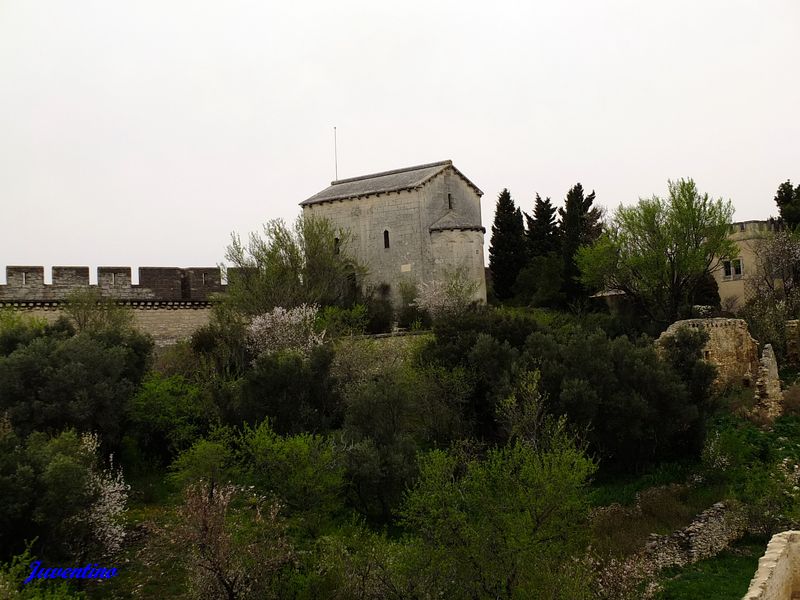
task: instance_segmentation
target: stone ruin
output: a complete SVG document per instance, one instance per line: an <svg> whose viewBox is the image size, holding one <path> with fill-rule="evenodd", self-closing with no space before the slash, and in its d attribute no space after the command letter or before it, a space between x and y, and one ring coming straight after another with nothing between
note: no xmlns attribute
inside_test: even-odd
<svg viewBox="0 0 800 600"><path fill-rule="evenodd" d="M716 385L719 390L732 385L741 385L754 388L755 405L750 416L763 423L772 422L782 411L782 394L776 358L772 347L769 343L764 347L761 358L758 357L758 342L750 336L746 322L741 319L719 318L681 320L674 323L658 338L657 345L666 337L674 335L677 330L684 327L705 330L710 336L703 349L703 358L717 367Z"/></svg>
<svg viewBox="0 0 800 600"><path fill-rule="evenodd" d="M645 554L657 570L674 567L682 567L716 555L745 534L747 527L747 519L743 511L736 507L730 507L722 502L718 502L695 517L691 524L684 528L667 535L651 534L645 550Z"/></svg>
<svg viewBox="0 0 800 600"><path fill-rule="evenodd" d="M745 321L740 319L722 318L701 318L676 321L659 337L658 344L665 338L674 335L678 329L685 327L704 330L710 335L703 349L703 358L717 367L717 378L715 383L720 389L732 385L754 386L759 366L757 341L751 337Z"/></svg>
<svg viewBox="0 0 800 600"><path fill-rule="evenodd" d="M755 388L755 397L756 403L752 411L764 422L773 422L775 418L781 415L783 395L781 389L777 361L771 344L765 344L759 364Z"/></svg>

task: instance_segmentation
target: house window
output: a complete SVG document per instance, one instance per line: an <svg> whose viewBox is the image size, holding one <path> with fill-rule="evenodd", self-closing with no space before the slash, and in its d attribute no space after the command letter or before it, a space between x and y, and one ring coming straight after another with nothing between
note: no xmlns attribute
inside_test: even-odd
<svg viewBox="0 0 800 600"><path fill-rule="evenodd" d="M451 211L453 208L453 201L452 194L448 193L448 207Z"/></svg>
<svg viewBox="0 0 800 600"><path fill-rule="evenodd" d="M338 237L334 238L334 253L338 255L340 252L340 240Z"/></svg>
<svg viewBox="0 0 800 600"><path fill-rule="evenodd" d="M728 260L723 261L723 266L724 274L723 279L740 279L743 275L743 263L741 257L736 259Z"/></svg>
<svg viewBox="0 0 800 600"><path fill-rule="evenodd" d="M384 244L384 248L386 249L390 248L389 234L388 230L384 230L383 234Z"/></svg>

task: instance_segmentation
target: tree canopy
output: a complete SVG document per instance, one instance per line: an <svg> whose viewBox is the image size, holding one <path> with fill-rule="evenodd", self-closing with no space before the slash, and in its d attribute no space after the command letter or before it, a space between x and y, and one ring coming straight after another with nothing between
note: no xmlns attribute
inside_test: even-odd
<svg viewBox="0 0 800 600"><path fill-rule="evenodd" d="M793 189L790 179L779 186L774 199L778 207L781 219L786 226L793 230L800 224L800 185Z"/></svg>
<svg viewBox="0 0 800 600"><path fill-rule="evenodd" d="M595 244L579 249L578 258L582 281L595 289L617 289L628 295L653 319L663 324L677 320L683 308L694 303L696 292L706 276L717 267L721 259L736 254L736 245L727 238L734 210L730 201L715 200L699 192L693 180L682 179L668 182L669 197L665 199L654 196L629 207L619 206L605 232Z"/></svg>

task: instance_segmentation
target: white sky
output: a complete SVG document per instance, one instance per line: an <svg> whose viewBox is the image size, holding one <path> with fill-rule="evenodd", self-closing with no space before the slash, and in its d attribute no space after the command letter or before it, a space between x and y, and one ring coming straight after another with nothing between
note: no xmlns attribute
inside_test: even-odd
<svg viewBox="0 0 800 600"><path fill-rule="evenodd" d="M527 211L536 192L560 202L575 181L597 191L597 203L611 208L654 194L665 194L667 178L693 177L702 191L734 201L737 221L776 215L773 198L777 186L788 178L800 184L800 0L693 0L405 1L87 0L0 0L0 282L5 282L4 265L212 265L221 262L231 231L246 233L272 217L295 218L300 201L327 186L334 174L333 127L338 127L339 178L451 158L484 192L483 219L489 229L498 192L506 186Z"/></svg>

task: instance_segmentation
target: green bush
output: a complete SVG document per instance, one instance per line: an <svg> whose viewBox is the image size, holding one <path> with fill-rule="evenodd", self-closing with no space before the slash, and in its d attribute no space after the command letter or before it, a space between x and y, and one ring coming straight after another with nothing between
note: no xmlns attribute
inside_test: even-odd
<svg viewBox="0 0 800 600"><path fill-rule="evenodd" d="M701 393L700 377L687 381L684 373L668 361L661 360L651 344L638 345L623 337L610 339L600 331L588 332L578 327L568 327L552 334L534 333L527 340L523 361L539 368L542 374L542 388L552 402L551 410L556 414L566 414L573 425L585 433L591 446L603 458L605 468L640 468L659 461L698 456L702 445L705 418L710 404L707 396ZM688 356L686 368L692 367L701 358Z"/></svg>
<svg viewBox="0 0 800 600"><path fill-rule="evenodd" d="M101 331L68 335L56 330L47 330L45 334L32 339L26 344L17 345L7 356L0 356L0 413L6 413L16 431L23 437L36 430L59 431L70 428L98 432L109 449L119 448L126 407L149 365L152 340L135 332Z"/></svg>
<svg viewBox="0 0 800 600"><path fill-rule="evenodd" d="M230 408L228 422L235 425L245 423L258 424L268 417L276 431L282 434L306 431L326 431L341 424L341 407L330 374L333 352L329 345L315 347L308 357L296 352L284 351L258 357L250 370L246 372L232 401L236 404Z"/></svg>
<svg viewBox="0 0 800 600"><path fill-rule="evenodd" d="M587 543L587 499L584 486L587 479L594 471L594 464L567 438L549 442L549 450L540 453L521 441L488 451L484 460L477 459L468 448L432 451L420 458L420 478L408 494L402 511L404 524L413 534L415 577L425 581L428 594L459 598L589 598L589 580L576 558L584 554Z"/></svg>
<svg viewBox="0 0 800 600"><path fill-rule="evenodd" d="M800 421L795 417L785 417L777 419L771 430L762 430L743 418L728 417L717 420L707 437L703 452L704 475L710 482L726 486L728 496L745 505L749 514L751 530L760 532L767 536L800 525Z"/></svg>
<svg viewBox="0 0 800 600"><path fill-rule="evenodd" d="M130 444L135 445L141 455L158 467L167 465L196 440L204 435L216 419L215 408L199 387L188 382L183 376L177 375L167 377L154 373L146 378L129 404L128 413L129 428L126 437Z"/></svg>
<svg viewBox="0 0 800 600"><path fill-rule="evenodd" d="M96 503L101 500L101 489L97 486L100 465L93 440L82 439L73 431L65 431L54 437L38 431L25 438L18 437L6 422L0 421L0 558L9 557L24 550L23 541L38 538L37 552L50 559L81 559L93 552L102 554L104 550L101 537L92 516Z"/></svg>
<svg viewBox="0 0 800 600"><path fill-rule="evenodd" d="M361 335L365 333L368 322L368 314L366 306L362 304L357 304L350 308L344 308L333 306L328 306L323 308L318 319L318 325L319 329L324 329L326 333L326 337L333 338L354 335Z"/></svg>
<svg viewBox="0 0 800 600"><path fill-rule="evenodd" d="M246 427L238 441L237 462L247 481L254 485L258 493L276 495L284 503L292 525L306 537L313 538L318 536L330 521L342 512L344 504L345 472L343 452L330 439L308 433L291 436L279 436L266 420L256 427Z"/></svg>
<svg viewBox="0 0 800 600"><path fill-rule="evenodd" d="M416 474L416 453L421 442L423 426L419 419L417 386L412 373L395 368L374 379L367 380L349 387L345 397L344 438L350 444L347 456L347 473L351 483L351 501L360 512L369 517L385 521L390 521L404 491Z"/></svg>

